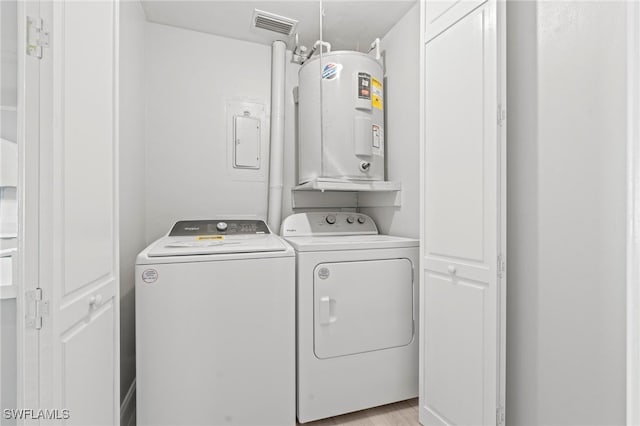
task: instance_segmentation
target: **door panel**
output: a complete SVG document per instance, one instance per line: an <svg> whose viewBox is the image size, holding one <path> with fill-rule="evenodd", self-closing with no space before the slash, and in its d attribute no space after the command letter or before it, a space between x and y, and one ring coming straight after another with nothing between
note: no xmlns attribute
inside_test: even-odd
<svg viewBox="0 0 640 426"><path fill-rule="evenodd" d="M114 339L114 311L111 300L94 313L87 314L87 321L79 323L61 335L61 361L66 373L64 379L62 406L70 410L72 423L80 425L111 424L118 424L114 417L113 402L114 388L103 384L113 383L113 372L115 368L114 352L110 350L104 350L104 338ZM88 385L90 389L91 399L87 397ZM96 387L91 384L101 384Z"/></svg>
<svg viewBox="0 0 640 426"><path fill-rule="evenodd" d="M422 314L420 420L424 425L487 425L501 422L501 411L504 405L503 371L504 323L503 304L505 293L500 259L504 250L504 198L502 188L504 181L504 128L500 111L504 104L502 48L499 27L504 22L498 13L503 11L495 0L482 3L459 2L431 20L426 20L424 61L424 132L422 204L423 211L421 304Z"/></svg>
<svg viewBox="0 0 640 426"><path fill-rule="evenodd" d="M44 407L60 407L70 409L70 418L64 422L69 425L103 425L119 423L119 317L117 212L117 24L118 8L116 0L41 2L41 16L50 35L50 44L40 61L41 171L41 284L44 299L49 301L49 316L44 318L40 338L40 405Z"/></svg>
<svg viewBox="0 0 640 426"><path fill-rule="evenodd" d="M425 196L434 207L426 217L430 237L426 241L428 254L434 256L450 256L477 262L483 262L485 251L485 206L495 200L485 198L496 195L484 191L486 168L494 166L484 158L485 138L492 137L483 131L486 115L486 103L483 97L484 89L483 79L484 75L483 26L485 13L476 13L469 16L433 40L428 45L426 126L429 142L427 146L426 191Z"/></svg>
<svg viewBox="0 0 640 426"><path fill-rule="evenodd" d="M64 212L63 236L64 252L65 295L101 279L113 280L113 220L114 198L113 115L114 111L113 94L113 37L113 3L106 1L91 2L60 2L60 33L54 48L59 57L59 81L61 85L59 95L60 117L58 133L64 170L63 180Z"/></svg>
<svg viewBox="0 0 640 426"><path fill-rule="evenodd" d="M425 286L429 292L423 297L432 299L438 303L429 304L429 308L425 311L427 327L425 337L428 342L425 364L434 368L427 368L425 380L428 384L425 390L425 397L427 409L445 420L447 424L466 425L481 425L485 417L483 411L484 393L483 382L483 331L485 327L485 320L484 316L486 284L453 278L449 275L425 272Z"/></svg>
<svg viewBox="0 0 640 426"><path fill-rule="evenodd" d="M314 268L314 353L319 358L327 358L408 345L413 339L413 264L407 259L390 259L384 260L330 263L321 263Z"/></svg>

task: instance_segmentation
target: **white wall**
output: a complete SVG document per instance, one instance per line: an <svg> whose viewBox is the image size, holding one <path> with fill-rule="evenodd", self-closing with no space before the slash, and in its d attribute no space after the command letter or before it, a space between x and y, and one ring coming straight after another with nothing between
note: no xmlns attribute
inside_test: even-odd
<svg viewBox="0 0 640 426"><path fill-rule="evenodd" d="M225 104L229 99L246 98L265 104L268 111L270 102L270 47L148 22L146 47L147 111L146 238L149 243L159 237L177 220L188 218L210 218L218 216L266 216L266 195L268 180L250 182L235 180L227 175ZM419 151L418 138L418 51L419 11L416 5L383 39L387 65L387 109L388 179L403 181L403 204L401 208L377 208L364 211L379 221L381 231L400 235L417 237L419 212L419 158L414 153ZM287 52L285 107L285 146L283 204L283 218L292 213L290 189L297 184L297 132L293 89L297 86L299 66L290 62L291 53Z"/></svg>
<svg viewBox="0 0 640 426"><path fill-rule="evenodd" d="M385 124L387 180L402 182L402 207L366 208L361 211L373 217L382 233L417 238L419 233L419 179L420 173L419 140L419 6L417 3L381 40L381 46L384 54L385 64Z"/></svg>
<svg viewBox="0 0 640 426"><path fill-rule="evenodd" d="M284 153L283 194L283 206L282 213L283 219L288 216L294 213L292 206L291 188L297 185L298 170L297 125L297 107L294 101L293 91L298 85L298 74L300 66L291 62L291 52L287 51L285 95L285 112ZM279 232L279 229L274 231Z"/></svg>
<svg viewBox="0 0 640 426"><path fill-rule="evenodd" d="M136 254L146 246L145 231L145 134L144 66L145 18L140 1L128 1L120 3L120 136L119 155L120 179L120 324L121 385L120 394L123 400L135 377L135 328L134 269Z"/></svg>
<svg viewBox="0 0 640 426"><path fill-rule="evenodd" d="M507 425L613 425L625 423L625 113L625 38L626 26L625 5L621 2L541 2L511 2L508 7L508 70L509 74L508 95L508 256Z"/></svg>
<svg viewBox="0 0 640 426"><path fill-rule="evenodd" d="M263 104L268 112L270 100L270 47L266 46L157 24L147 23L146 30L147 149L146 190L146 237L149 242L163 235L176 220L207 218L219 216L235 217L253 215L265 218L267 209L267 181L243 181L229 178L226 161L226 123L225 104L231 99L248 98ZM263 131L268 132L268 116Z"/></svg>

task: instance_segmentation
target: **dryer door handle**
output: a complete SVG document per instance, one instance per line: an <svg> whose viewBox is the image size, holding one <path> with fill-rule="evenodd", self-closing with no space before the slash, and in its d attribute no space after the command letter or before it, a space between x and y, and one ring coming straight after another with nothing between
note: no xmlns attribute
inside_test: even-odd
<svg viewBox="0 0 640 426"><path fill-rule="evenodd" d="M324 296L319 299L319 313L318 311L319 319L319 323L322 325L328 325L336 321L337 317L335 316L336 304L336 300L331 298L327 296Z"/></svg>

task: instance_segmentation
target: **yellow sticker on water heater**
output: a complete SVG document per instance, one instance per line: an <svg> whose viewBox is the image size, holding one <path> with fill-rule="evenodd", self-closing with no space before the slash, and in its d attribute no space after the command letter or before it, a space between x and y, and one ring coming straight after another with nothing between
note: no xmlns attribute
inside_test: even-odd
<svg viewBox="0 0 640 426"><path fill-rule="evenodd" d="M371 98L373 107L383 111L383 96L382 83L376 79L372 77L372 94Z"/></svg>

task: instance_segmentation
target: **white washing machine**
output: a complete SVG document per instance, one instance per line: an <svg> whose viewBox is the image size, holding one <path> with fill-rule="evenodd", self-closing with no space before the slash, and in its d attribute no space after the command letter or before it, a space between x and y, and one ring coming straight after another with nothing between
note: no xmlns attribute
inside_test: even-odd
<svg viewBox="0 0 640 426"><path fill-rule="evenodd" d="M365 214L341 213L306 213L290 215L282 224L282 234L296 250L297 263L297 419L302 423L416 397L418 393L418 274L419 241L412 239L379 235L374 221Z"/></svg>
<svg viewBox="0 0 640 426"><path fill-rule="evenodd" d="M169 233L139 254L136 266L137 425L295 425L295 255L291 247L278 236L271 234L265 222L252 220L183 221L176 223Z"/></svg>

